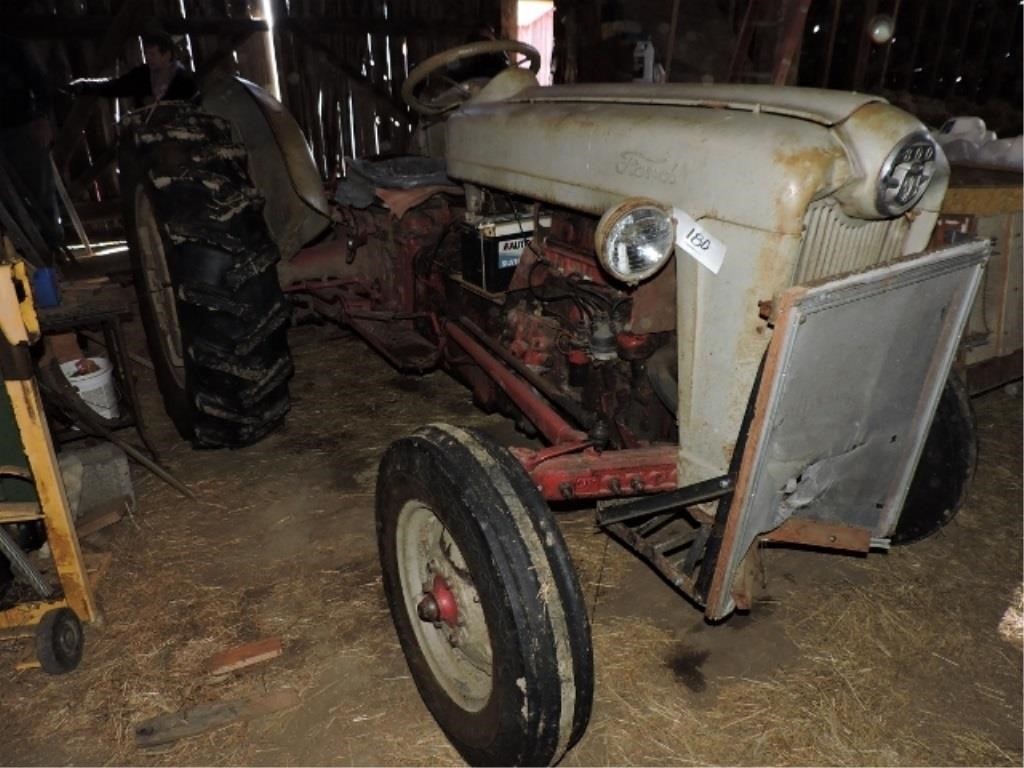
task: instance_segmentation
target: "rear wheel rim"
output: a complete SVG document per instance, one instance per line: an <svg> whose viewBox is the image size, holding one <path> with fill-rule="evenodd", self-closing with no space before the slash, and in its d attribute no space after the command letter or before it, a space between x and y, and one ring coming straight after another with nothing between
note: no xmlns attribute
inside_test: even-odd
<svg viewBox="0 0 1024 768"><path fill-rule="evenodd" d="M182 339L175 295L163 245L163 239L149 198L144 188L140 187L136 190L134 205L134 218L145 291L157 321L159 345L175 383L181 388L185 389L185 369Z"/></svg>
<svg viewBox="0 0 1024 768"><path fill-rule="evenodd" d="M419 647L436 681L459 707L469 712L478 712L486 706L493 690L493 651L481 601L461 551L449 532L427 504L417 499L406 503L399 515L396 529L398 568L404 604ZM430 599L439 584L455 599L456 612L433 622L420 617L420 606L424 599Z"/></svg>

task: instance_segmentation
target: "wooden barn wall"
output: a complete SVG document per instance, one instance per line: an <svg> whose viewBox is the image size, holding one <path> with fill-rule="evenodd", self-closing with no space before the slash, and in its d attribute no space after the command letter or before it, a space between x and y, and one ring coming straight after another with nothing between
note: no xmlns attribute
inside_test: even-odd
<svg viewBox="0 0 1024 768"><path fill-rule="evenodd" d="M808 6L798 52L798 66L791 68L789 83L883 94L931 123L939 123L952 114L981 114L1001 136L1021 133L1023 12L1020 0L681 0L555 0L556 20L555 82L625 81L631 78L636 40L650 40L655 46L657 61L670 70L668 80L683 82L769 82L789 15ZM870 21L881 13L895 18L895 34L890 44L873 44L866 33ZM740 55L740 73L729 71L744 19L751 6L756 23L749 48Z"/></svg>
<svg viewBox="0 0 1024 768"><path fill-rule="evenodd" d="M71 96L58 90L74 77L116 76L143 62L139 33L156 25L175 36L181 61L201 80L212 71L225 68L272 91L279 85L281 99L301 125L325 181L343 174L344 158L403 151L409 136L410 114L400 98L400 88L409 70L429 55L465 41L481 23L500 29L508 0L368 0L26 0L0 0L0 33L27 40L54 87L54 118L58 130L53 153L71 192L93 229L116 228L119 210L116 164L117 119L130 105L123 100Z"/></svg>

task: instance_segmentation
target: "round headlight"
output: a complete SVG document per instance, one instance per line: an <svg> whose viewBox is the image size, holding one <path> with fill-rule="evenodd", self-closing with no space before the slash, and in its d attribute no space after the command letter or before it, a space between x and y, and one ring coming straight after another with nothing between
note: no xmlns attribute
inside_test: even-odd
<svg viewBox="0 0 1024 768"><path fill-rule="evenodd" d="M902 214L914 206L922 197L936 171L936 160L937 148L933 139L926 133L914 133L904 138L887 156L882 166L877 186L876 205L880 214L893 216Z"/></svg>
<svg viewBox="0 0 1024 768"><path fill-rule="evenodd" d="M652 200L637 198L630 198L607 211L600 220L595 235L595 245L600 262L609 273L623 282L634 284L654 274L666 263L674 248L674 224L670 209Z"/></svg>

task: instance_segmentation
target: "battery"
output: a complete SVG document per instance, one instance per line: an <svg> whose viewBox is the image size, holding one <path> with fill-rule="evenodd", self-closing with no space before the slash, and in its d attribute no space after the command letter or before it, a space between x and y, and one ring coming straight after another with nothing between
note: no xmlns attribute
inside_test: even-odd
<svg viewBox="0 0 1024 768"><path fill-rule="evenodd" d="M511 214L480 219L472 224L464 225L462 231L462 275L464 280L491 293L499 293L506 290L523 253L533 236L533 218L516 217ZM550 216L540 218L541 226L550 227Z"/></svg>

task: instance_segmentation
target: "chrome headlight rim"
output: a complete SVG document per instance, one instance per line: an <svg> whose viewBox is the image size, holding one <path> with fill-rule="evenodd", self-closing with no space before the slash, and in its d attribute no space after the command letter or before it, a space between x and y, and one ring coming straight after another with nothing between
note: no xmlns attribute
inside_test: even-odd
<svg viewBox="0 0 1024 768"><path fill-rule="evenodd" d="M910 210L921 201L937 171L939 149L936 141L925 131L916 131L902 138L885 158L877 178L875 204L879 214L889 217L899 216ZM913 185L904 196L900 194L909 181Z"/></svg>
<svg viewBox="0 0 1024 768"><path fill-rule="evenodd" d="M650 198L640 197L630 197L604 211L595 231L594 241L599 263L606 272L623 283L634 285L648 279L658 273L670 259L675 249L675 222L673 218L671 206ZM668 245L655 261L643 269L627 272L617 268L608 251L615 241L615 237L620 227L624 226L630 217L634 217L644 211L652 211L662 218L668 230Z"/></svg>

